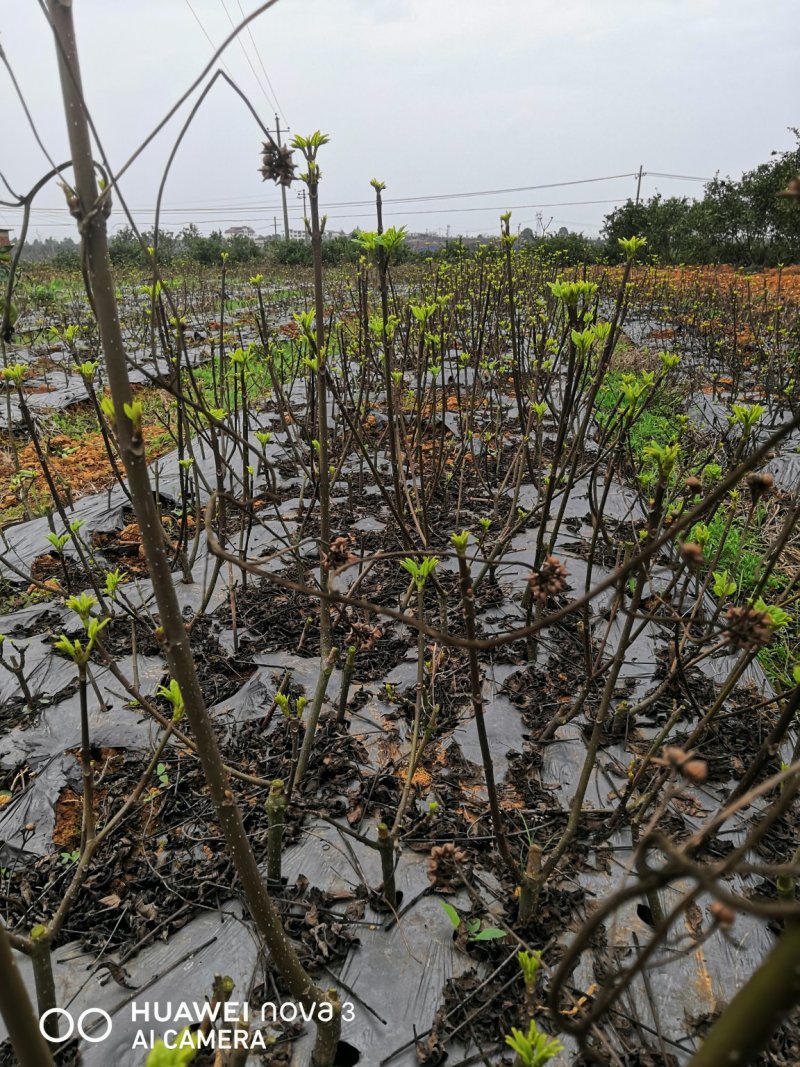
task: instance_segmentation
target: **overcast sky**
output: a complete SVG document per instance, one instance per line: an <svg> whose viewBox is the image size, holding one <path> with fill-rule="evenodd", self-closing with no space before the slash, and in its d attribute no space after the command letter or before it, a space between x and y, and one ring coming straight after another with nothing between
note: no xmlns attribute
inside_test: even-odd
<svg viewBox="0 0 800 1067"><path fill-rule="evenodd" d="M643 195L699 195L702 183L655 176L654 172L709 178L718 172L735 176L794 143L787 127L800 124L798 0L281 0L225 51L224 63L266 123L273 127L275 108L295 133L322 129L332 140L319 154L324 178L319 195L331 229L371 228L369 179L386 181L387 220L415 231L494 233L502 210L513 209L512 226L536 226L538 212L549 225L598 234L604 214L635 191L635 172L644 165ZM232 26L256 8L254 0L73 0L87 98L111 165L119 166L195 78ZM193 220L205 230L247 224L266 234L281 220L280 194L259 175L261 135L249 112L227 87L216 85L184 140L166 186L164 226L174 230ZM68 157L52 37L36 0L0 0L0 39L49 154L60 163ZM32 136L5 71L0 69L1 171L16 192L26 192L49 167ZM150 225L158 182L187 105L123 178L123 192L140 225ZM51 186L38 198L31 236L75 235L60 192ZM288 194L292 226L301 226L302 208L297 185ZM0 225L17 226L20 213L0 207ZM613 176L626 177L526 190L522 188ZM111 226L125 224L117 208ZM485 194L446 199L457 192Z"/></svg>

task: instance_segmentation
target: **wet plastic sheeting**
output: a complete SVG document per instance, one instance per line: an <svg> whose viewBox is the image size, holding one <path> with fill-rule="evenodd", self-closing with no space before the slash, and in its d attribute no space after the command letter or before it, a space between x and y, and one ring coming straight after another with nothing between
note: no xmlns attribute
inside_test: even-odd
<svg viewBox="0 0 800 1067"><path fill-rule="evenodd" d="M38 712L34 724L15 728L0 738L0 761L7 762L8 757L22 754L34 766L60 748L72 748L81 742L78 692ZM90 684L88 690L88 704L92 741L95 745L124 748L145 742L152 722L128 706L128 696L107 668L93 665L92 675L104 702L100 705L94 687ZM137 663L140 690L146 696L153 694L164 675L165 667L161 658L138 656ZM119 670L129 678L133 675L131 657L125 657L118 662ZM69 669L75 678L75 666L65 660L61 660ZM68 672L59 669L59 677L68 681Z"/></svg>
<svg viewBox="0 0 800 1067"><path fill-rule="evenodd" d="M351 529L358 532L382 532L386 527L386 523L379 519L370 516L366 516L353 524Z"/></svg>
<svg viewBox="0 0 800 1067"><path fill-rule="evenodd" d="M212 564L210 557L200 552L192 572L193 580L185 583L180 573L173 573L173 582L179 606L185 617L190 613L198 611L205 598L205 579L209 577ZM144 604L149 612L157 614L152 580L148 579L140 579L124 589L132 607ZM209 599L207 610L210 614L229 601L229 590L226 582L220 577Z"/></svg>
<svg viewBox="0 0 800 1067"><path fill-rule="evenodd" d="M53 851L52 835L55 819L55 802L67 782L68 774L75 761L73 757L62 751L48 757L44 763L40 763L37 774L23 791L16 793L8 803L0 807L0 863L7 867L19 856L33 857L44 856ZM5 762L4 757L0 755L0 762ZM15 765L17 761L12 759L11 766Z"/></svg>
<svg viewBox="0 0 800 1067"><path fill-rule="evenodd" d="M349 954L338 975L352 992L342 987L341 997L354 1003L355 1021L343 1025L342 1038L361 1051L360 1063L371 1067L402 1045L431 1025L445 981L475 966L475 961L455 949L452 927L435 894L420 896L429 886L426 855L406 850L400 852L396 872L396 887L403 895L403 904L417 901L388 932L381 928L387 917L367 909L365 920L375 919L375 926L358 926L359 946ZM288 851L283 871L291 881L303 873L313 884L324 885L334 892L354 890L363 881L376 888L382 880L378 852L342 835L329 824L313 825L302 845ZM418 1062L413 1046L391 1061L395 1067L415 1067ZM299 1063L306 1063L311 1044L308 1040L299 1046ZM447 898L458 907L469 908L467 899ZM375 838L375 828L362 827L362 831Z"/></svg>
<svg viewBox="0 0 800 1067"><path fill-rule="evenodd" d="M52 551L53 545L47 540L52 528L45 516L6 527L0 538L0 575L14 582L20 581L19 576L14 573L7 564L5 559L6 555L10 563L27 574L36 558ZM123 511L128 499L118 486L110 491L81 498L65 512L70 523L79 519L85 524L81 528L81 537L88 542L94 532L118 530L124 525ZM64 549L66 555L76 558L75 545L68 541ZM53 520L57 534L63 533L63 524L56 514Z"/></svg>
<svg viewBox="0 0 800 1067"><path fill-rule="evenodd" d="M33 562L37 557L52 551L52 544L47 540L52 527L45 516L28 521L7 526L0 538L0 575L14 581L21 581L1 557L6 555L12 564L27 575ZM118 531L124 524L124 509L129 506L129 500L123 489L117 485L107 491L83 497L67 508L67 517L70 523L80 519L82 524L80 537L90 543L93 533ZM165 507L172 506L180 499L181 483L178 451L174 450L154 462L152 466ZM196 451L196 462L211 485L216 485L215 464L210 452L198 447ZM275 533L277 544L285 541L286 533L280 524L268 525L266 531L254 525L255 544L268 546L270 534ZM279 443L268 445L268 458L276 464L288 458L289 454ZM58 534L63 533L63 524L57 514L51 519ZM74 544L68 541L64 550L66 555L77 558ZM201 486L201 502L205 503L209 493ZM256 481L256 491L264 485L263 476ZM287 484L278 474L278 484L283 487ZM234 480L231 474L228 487L233 487Z"/></svg>
<svg viewBox="0 0 800 1067"><path fill-rule="evenodd" d="M262 666L256 670L238 691L229 698L214 705L210 710L215 717L227 717L233 722L241 722L265 716L273 701L278 686L273 677L276 671L280 677L284 668L278 665L279 654L276 654L275 667Z"/></svg>
<svg viewBox="0 0 800 1067"><path fill-rule="evenodd" d="M567 809L576 791L585 757L585 741L580 727L572 722L558 728L554 735L554 739L543 746L540 778L543 788L552 793L563 808Z"/></svg>
<svg viewBox="0 0 800 1067"><path fill-rule="evenodd" d="M149 351L142 349L137 349L128 348L127 353L130 380L134 383L144 383L151 382L154 377L169 376L174 370L174 364L168 362L161 354L157 353L155 360ZM187 361L193 367L197 367L206 362L210 361L210 348L202 346L187 347L187 351L181 354L180 362L182 367L186 366Z"/></svg>
<svg viewBox="0 0 800 1067"><path fill-rule="evenodd" d="M74 406L88 401L85 384L79 376L70 376L65 383L63 374L54 374L48 379L27 379L24 384L25 401L33 417L49 411L62 411ZM18 431L24 430L24 421L21 408L16 394L12 392L9 405L4 395L0 395L0 428L7 428L9 424L9 406L10 408L10 426Z"/></svg>
<svg viewBox="0 0 800 1067"><path fill-rule="evenodd" d="M55 803L71 768L77 767L77 756L67 754L79 748L81 738L79 696L75 694L39 712L33 724L15 728L0 738L0 767L7 769L26 764L32 774L25 789L13 795L9 803L0 807L0 852L22 850L28 854L44 855L51 851ZM89 687L88 702L90 731L93 745L98 747L145 750L157 732L155 724L127 705L120 695L121 688L108 670L94 668L94 678L105 703L100 706L93 687ZM152 695L165 675L163 661L152 657L137 657L140 686L143 695ZM118 664L127 678L132 676L132 662L129 656ZM32 823L35 830L22 836L22 827ZM70 662L68 666L74 679L75 668Z"/></svg>
<svg viewBox="0 0 800 1067"><path fill-rule="evenodd" d="M297 529L297 524L291 520L280 523L273 520L267 522L255 524L247 538L247 559L258 563L261 570L280 570L286 567L287 560L291 558L289 550L292 546L290 539ZM285 556L278 556L267 563L261 562L261 557L270 557L283 549L287 550ZM237 535L234 539L234 544L238 544L239 539Z"/></svg>
<svg viewBox="0 0 800 1067"><path fill-rule="evenodd" d="M623 686L627 681L631 687L625 698L631 703L638 701L655 687L656 651L664 645L664 633L653 626L647 626L631 640L620 668L618 686ZM625 615L618 613L610 623L604 619L595 619L593 626L593 635L597 640L606 639L608 656L613 656L617 649L627 620Z"/></svg>
<svg viewBox="0 0 800 1067"><path fill-rule="evenodd" d="M217 911L203 913L172 936L168 943L157 942L146 947L124 966L130 990L112 980L107 970L92 957L81 953L78 944L68 944L56 949L54 965L58 1004L67 1006L74 1017L89 1008L103 1008L112 1016L113 1028L109 1039L95 1044L80 1042L82 1067L143 1067L147 1053L140 1048L131 1049L138 1031L144 1029L148 1038L151 1027L159 1035L169 1024L132 1019L132 1002L141 1010L148 1004L152 1016L156 1002L162 1014L167 1004L197 1001L200 1005L210 993L215 973L229 974L237 985L232 999L247 1000L251 978L257 971L258 948L249 924L241 921L241 907L233 901ZM17 957L29 991L34 989L30 964L25 957ZM7 1033L0 1020L0 1041Z"/></svg>
<svg viewBox="0 0 800 1067"><path fill-rule="evenodd" d="M285 652L275 652L257 653L251 661L272 672L277 671L280 676L284 671L290 671L292 684L302 686L309 699L313 696L319 675L319 660L315 657L305 657ZM327 690L327 701L335 701L341 687L341 671L335 667L330 674Z"/></svg>
<svg viewBox="0 0 800 1067"><path fill-rule="evenodd" d="M521 713L500 690L505 678L516 670L516 666L499 664L487 668L482 687L484 706L484 720L497 782L502 782L508 768L508 753L521 751L525 734ZM453 732L453 739L458 743L465 758L480 766L481 756L476 721L471 712L469 717L458 725Z"/></svg>
<svg viewBox="0 0 800 1067"><path fill-rule="evenodd" d="M14 639L42 635L46 632L63 625L65 619L72 614L58 602L47 602L31 604L0 617L1 632L7 637Z"/></svg>
<svg viewBox="0 0 800 1067"><path fill-rule="evenodd" d="M419 896L428 887L427 856L405 850L400 855L396 873L397 887L406 902L417 900L390 932L381 928L387 917L368 908L364 922L375 924L358 926L360 944L348 957L339 975L352 992L342 988L341 997L354 1003L354 1021L344 1025L342 1037L361 1051L361 1064L373 1064L408 1041L409 1037L431 1025L444 982L475 965L473 959L455 950L452 927L435 895ZM95 961L71 944L57 950L55 970L60 1004L68 1004L74 1014L86 1007L103 1007L113 1015L113 1038L95 1047L82 1043L85 1067L103 1067L112 1062L122 1067L142 1067L143 1053L130 1050L137 1031L144 1023L131 1023L130 1001L142 1006L205 999L216 973L230 974L237 984L234 999L244 999L257 970L257 947L249 923L235 920L239 907L229 903L221 912L201 915L171 937L169 943L147 947L125 966L131 992L114 984L101 967L92 975ZM334 893L354 891L364 881L376 888L382 881L378 853L349 838L345 839L328 823L311 824L300 844L285 851L284 874L292 884L301 875ZM296 1064L307 1064L313 1035L297 1043ZM417 1062L413 1047L392 1061L400 1067L409 1067ZM30 989L33 985L27 960L20 961ZM457 906L468 907L468 901L453 898ZM167 1024L153 1023L157 1035Z"/></svg>
<svg viewBox="0 0 800 1067"><path fill-rule="evenodd" d="M764 469L774 477L776 485L785 490L794 491L800 483L800 445L794 440L790 447L785 443L776 456L767 463Z"/></svg>
<svg viewBox="0 0 800 1067"><path fill-rule="evenodd" d="M84 381L79 375L69 375L66 379L60 374L54 374L45 379L29 379L25 383L26 400L32 411L61 410L89 400Z"/></svg>
<svg viewBox="0 0 800 1067"><path fill-rule="evenodd" d="M50 639L40 636L27 638L11 638L6 641L3 651L9 661L17 659L24 653L24 672L26 682L33 698L43 698L52 703L63 690L75 683L75 668L71 661L53 655ZM24 698L16 676L3 669L0 673L0 705L13 702L24 703Z"/></svg>
<svg viewBox="0 0 800 1067"><path fill-rule="evenodd" d="M651 960L648 972L649 991L641 974L634 979L627 994L616 1007L630 1019L638 1019L642 1028L641 1039L652 1048L658 1049L658 1031L663 1035L665 1047L681 1064L687 1064L695 1047L693 1019L721 1011L775 943L764 922L740 913L733 928L729 932L716 931L696 949L691 949L693 931L690 920L707 928L710 922L707 909L712 899L701 893L692 908L674 927L670 938ZM605 984L608 968L632 963L638 950L648 942L652 932L641 907L647 903L641 898L634 898L620 907L612 919L606 923L607 943L603 948L586 948L581 955L570 984L580 991ZM611 875L601 870L583 875L581 879L590 900L602 901L626 883L625 869L613 869ZM666 912L691 888L688 883L677 882L661 891L660 902ZM620 843L620 864L630 863L630 845Z"/></svg>
<svg viewBox="0 0 800 1067"><path fill-rule="evenodd" d="M733 669L738 661L739 656L731 653L724 653L720 655L708 657L701 661L698 666L701 671L719 686L728 680ZM773 692L760 663L755 661L750 663L744 672L739 683L739 689L751 685L766 697Z"/></svg>

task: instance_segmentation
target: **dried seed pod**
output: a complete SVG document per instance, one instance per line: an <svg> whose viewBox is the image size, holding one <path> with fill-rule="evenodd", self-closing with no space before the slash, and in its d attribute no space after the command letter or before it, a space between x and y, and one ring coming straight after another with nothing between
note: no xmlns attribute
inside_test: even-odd
<svg viewBox="0 0 800 1067"><path fill-rule="evenodd" d="M695 542L684 542L680 547L680 552L689 569L693 574L700 566L704 561L703 551L700 545Z"/></svg>
<svg viewBox="0 0 800 1067"><path fill-rule="evenodd" d="M773 624L768 612L756 610L752 605L736 606L732 605L726 610L724 632L727 636L730 646L736 649L750 651L755 651L769 644L773 636Z"/></svg>
<svg viewBox="0 0 800 1067"><path fill-rule="evenodd" d="M728 906L718 901L714 901L709 906L709 911L715 924L725 929L732 926L736 918L736 913Z"/></svg>
<svg viewBox="0 0 800 1067"><path fill-rule="evenodd" d="M549 599L558 595L564 591L566 585L567 567L552 555L546 558L539 571L531 573L528 579L528 585L533 598L543 603Z"/></svg>
<svg viewBox="0 0 800 1067"><path fill-rule="evenodd" d="M437 889L448 891L452 888L452 883L458 878L458 865L466 860L466 853L452 842L432 846L428 868L428 878Z"/></svg>
<svg viewBox="0 0 800 1067"><path fill-rule="evenodd" d="M355 646L361 651L367 651L372 649L384 634L379 624L372 626L367 622L353 621L346 642L348 646Z"/></svg>
<svg viewBox="0 0 800 1067"><path fill-rule="evenodd" d="M329 551L324 557L324 562L327 568L334 569L344 566L357 560L350 550L353 540L352 536L341 536L337 537L331 542Z"/></svg>
<svg viewBox="0 0 800 1067"><path fill-rule="evenodd" d="M755 472L750 474L747 480L753 504L755 504L768 492L774 487L774 479L772 475L766 472Z"/></svg>
<svg viewBox="0 0 800 1067"><path fill-rule="evenodd" d="M690 781L697 784L704 782L708 776L708 766L705 760L697 759L691 759L680 766L681 774Z"/></svg>
<svg viewBox="0 0 800 1067"><path fill-rule="evenodd" d="M662 750L662 755L661 762L666 765L671 765L679 768L689 757L689 754L683 749L677 746L665 746Z"/></svg>
<svg viewBox="0 0 800 1067"><path fill-rule="evenodd" d="M289 187L296 176L293 160L293 153L287 145L279 146L273 141L268 141L263 144L261 173L264 180L271 180L278 184Z"/></svg>
<svg viewBox="0 0 800 1067"><path fill-rule="evenodd" d="M708 768L705 760L694 758L694 752L685 750L677 746L665 746L662 750L661 757L652 761L658 765L671 768L676 770L689 781L698 784L706 780L708 773Z"/></svg>

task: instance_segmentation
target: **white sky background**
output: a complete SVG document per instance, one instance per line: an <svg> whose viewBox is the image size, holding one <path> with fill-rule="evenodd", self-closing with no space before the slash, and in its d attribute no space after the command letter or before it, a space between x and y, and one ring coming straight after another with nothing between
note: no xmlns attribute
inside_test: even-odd
<svg viewBox="0 0 800 1067"><path fill-rule="evenodd" d="M739 174L794 143L787 127L800 124L800 25L796 0L281 0L239 37L263 84L262 61L292 130L307 134L319 127L332 138L319 157L323 173L320 199L331 229L373 228L369 206L329 206L371 199L370 177L387 182L386 200L536 185L648 170L706 177ZM256 8L255 0L73 0L86 96L112 166L120 166L200 71L213 52L189 6L193 7L216 47L231 30L226 9L235 21ZM216 86L185 139L168 182L162 226L176 230L193 220L205 231L246 223L267 234L281 218L279 191L259 175L261 137L248 111L226 86ZM632 178L560 188L386 206L386 221L416 230L495 233L501 211L513 208L512 227L536 226L536 216L595 236L611 203L567 204L571 201L622 201L636 189ZM0 38L50 155L60 164L68 155L52 36L36 0L0 0ZM26 192L49 167L28 128L5 70L0 69L0 169L15 191ZM122 189L138 224L148 227L164 162L180 125L180 117L161 134L123 179ZM76 236L61 193L52 185L38 199L30 236ZM224 53L227 67L271 128L274 112L236 41ZM648 177L643 180L642 194L700 195L700 183ZM301 227L300 184L289 191L291 226ZM0 207L0 225L18 226L20 213ZM125 224L117 206L111 227Z"/></svg>

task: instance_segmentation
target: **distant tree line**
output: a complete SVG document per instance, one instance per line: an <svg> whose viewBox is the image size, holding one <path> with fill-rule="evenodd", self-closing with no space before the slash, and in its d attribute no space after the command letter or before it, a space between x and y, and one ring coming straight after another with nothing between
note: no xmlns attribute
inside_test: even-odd
<svg viewBox="0 0 800 1067"><path fill-rule="evenodd" d="M256 240L246 235L238 234L229 237L216 230L207 235L202 234L193 223L177 233L160 229L158 236L158 258L163 265L168 266L184 261L209 266L220 264L222 252L227 253L229 264L246 264L269 263L281 265L312 266L311 242L300 239L282 239ZM67 269L80 267L79 244L70 238L61 239L45 238L27 242L23 254L23 260L30 263L47 262L56 267ZM114 266L147 267L149 255L145 249L155 244L153 230L142 232L145 248L130 227L124 227L109 238L109 253ZM323 241L323 261L329 265L358 261L360 250L351 236L337 235ZM409 250L401 249L396 261L413 256Z"/></svg>
<svg viewBox="0 0 800 1067"><path fill-rule="evenodd" d="M771 159L736 179L716 177L705 185L701 199L656 195L637 204L630 199L605 217L600 239L562 229L556 234L536 234L524 229L521 243L557 256L567 263L614 261L621 257L617 239L636 235L647 237L649 255L664 263L723 263L757 267L800 262L800 209L796 203L776 196L800 170L800 129L792 129L797 144L790 150L773 153ZM159 231L158 257L165 266L182 261L218 266L222 252L227 252L231 264L268 263L291 266L312 266L311 242L295 239L258 241L242 233L228 237L218 230L204 236L193 223L179 232ZM73 239L44 238L28 242L22 257L28 262L49 262L62 269L79 267L79 247ZM147 254L132 230L126 227L109 238L111 260L118 266L146 267ZM323 242L323 260L328 265L358 261L360 251L350 235L338 235ZM450 258L470 253L470 249L456 237L435 255ZM395 262L419 256L403 246L393 256ZM146 245L154 245L153 231L142 234Z"/></svg>
<svg viewBox="0 0 800 1067"><path fill-rule="evenodd" d="M76 241L71 238L58 239L51 237L28 240L25 245L22 256L23 261L30 263L49 263L56 267L68 269L80 266L79 247Z"/></svg>
<svg viewBox="0 0 800 1067"><path fill-rule="evenodd" d="M646 237L650 254L667 263L728 263L741 266L769 266L800 262L800 208L797 203L776 196L800 170L800 130L792 129L797 145L791 150L773 153L770 160L743 174L740 180L716 177L705 185L701 199L654 196L638 204L629 200L606 217L603 232L608 257L619 257L617 238L638 235Z"/></svg>

